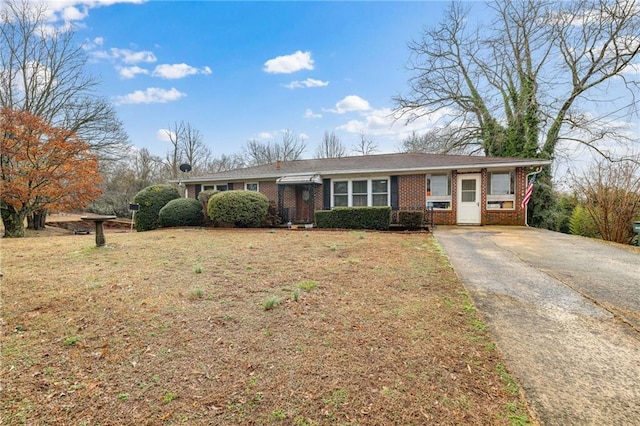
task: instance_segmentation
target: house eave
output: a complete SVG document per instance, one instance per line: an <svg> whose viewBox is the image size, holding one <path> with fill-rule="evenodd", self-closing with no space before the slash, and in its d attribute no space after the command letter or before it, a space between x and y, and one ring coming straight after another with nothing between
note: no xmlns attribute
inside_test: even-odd
<svg viewBox="0 0 640 426"><path fill-rule="evenodd" d="M467 164L454 164L438 166L425 166L405 168L374 168L343 170L315 170L305 175L318 175L325 178L333 176L355 175L360 174L378 175L409 174L420 172L448 170L468 170L510 168L517 167L537 167L549 165L553 162L550 160L538 160L534 161L510 161L490 163L484 163L480 162ZM238 175L234 176L229 175L213 176L205 176L194 178L168 180L171 183L196 184L198 183L215 182L252 181L285 179L302 175L298 172L293 172L287 173L277 172L275 173L266 173L247 176Z"/></svg>

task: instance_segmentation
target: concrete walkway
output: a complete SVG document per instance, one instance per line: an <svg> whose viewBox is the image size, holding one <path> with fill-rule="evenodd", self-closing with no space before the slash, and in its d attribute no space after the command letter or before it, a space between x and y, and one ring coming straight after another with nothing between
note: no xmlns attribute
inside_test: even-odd
<svg viewBox="0 0 640 426"><path fill-rule="evenodd" d="M510 371L519 381L536 422L543 425L640 425L640 253L598 241L531 228L517 227L437 227L433 234L443 247L457 273L468 289L483 319L491 331Z"/></svg>

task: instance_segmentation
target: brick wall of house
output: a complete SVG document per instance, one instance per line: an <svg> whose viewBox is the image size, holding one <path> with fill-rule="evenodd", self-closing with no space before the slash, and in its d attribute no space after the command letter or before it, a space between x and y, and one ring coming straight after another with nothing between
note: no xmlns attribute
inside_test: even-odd
<svg viewBox="0 0 640 426"><path fill-rule="evenodd" d="M422 210L426 205L426 174L419 174L417 175L402 175L398 177L398 206L400 210Z"/></svg>
<svg viewBox="0 0 640 426"><path fill-rule="evenodd" d="M192 198L195 199L195 192L196 186L193 184L187 184L186 187L187 194L188 198Z"/></svg>
<svg viewBox="0 0 640 426"><path fill-rule="evenodd" d="M278 199L277 185L275 181L271 182L259 182L259 192L265 195L268 199L277 203Z"/></svg>

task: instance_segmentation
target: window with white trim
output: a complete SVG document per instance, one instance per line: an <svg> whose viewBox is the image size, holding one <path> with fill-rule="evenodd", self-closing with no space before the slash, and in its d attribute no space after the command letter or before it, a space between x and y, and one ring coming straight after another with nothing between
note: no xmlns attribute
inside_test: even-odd
<svg viewBox="0 0 640 426"><path fill-rule="evenodd" d="M390 206L389 178L374 178L371 179L334 180L332 183L332 207L355 207L378 206Z"/></svg>
<svg viewBox="0 0 640 426"><path fill-rule="evenodd" d="M445 174L428 174L426 185L427 191L426 196L427 206L436 209L451 209L451 174L447 173Z"/></svg>
<svg viewBox="0 0 640 426"><path fill-rule="evenodd" d="M215 185L203 185L202 190L209 190L226 191L228 190L228 186L227 184L221 185L222 184L219 184Z"/></svg>
<svg viewBox="0 0 640 426"><path fill-rule="evenodd" d="M257 182L253 182L251 183L245 183L245 190L258 192L259 190L259 186Z"/></svg>
<svg viewBox="0 0 640 426"><path fill-rule="evenodd" d="M511 210L515 208L515 173L512 169L511 171L507 171L489 172L487 182L487 210Z"/></svg>

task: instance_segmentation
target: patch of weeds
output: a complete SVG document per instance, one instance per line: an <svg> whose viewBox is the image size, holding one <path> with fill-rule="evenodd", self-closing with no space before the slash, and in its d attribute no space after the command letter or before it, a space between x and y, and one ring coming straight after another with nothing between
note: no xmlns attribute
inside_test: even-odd
<svg viewBox="0 0 640 426"><path fill-rule="evenodd" d="M350 258L348 261L349 264L353 265L357 265L361 263L361 260L356 258Z"/></svg>
<svg viewBox="0 0 640 426"><path fill-rule="evenodd" d="M53 367L45 367L43 370L43 374L47 376L49 376L53 374L55 370Z"/></svg>
<svg viewBox="0 0 640 426"><path fill-rule="evenodd" d="M259 379L258 376L254 375L251 375L249 379L249 386L251 387L255 387L258 383Z"/></svg>
<svg viewBox="0 0 640 426"><path fill-rule="evenodd" d="M203 270L202 266L198 265L195 265L193 269L194 273L199 274L203 272Z"/></svg>
<svg viewBox="0 0 640 426"><path fill-rule="evenodd" d="M200 288L196 288L189 293L189 299L193 300L197 300L202 299L204 295L204 291Z"/></svg>
<svg viewBox="0 0 640 426"><path fill-rule="evenodd" d="M262 333L265 337L269 337L272 336L272 332L270 330L266 329L262 331Z"/></svg>
<svg viewBox="0 0 640 426"><path fill-rule="evenodd" d="M463 310L468 313L474 313L476 310L474 306L470 301L466 301L463 305Z"/></svg>
<svg viewBox="0 0 640 426"><path fill-rule="evenodd" d="M501 363L498 363L496 367L497 372L502 382L505 384L506 388L511 395L515 396L519 395L519 389L515 381L512 377L507 371L505 366Z"/></svg>
<svg viewBox="0 0 640 426"><path fill-rule="evenodd" d="M298 288L296 288L293 293L293 298L295 302L298 302L300 294L300 289Z"/></svg>
<svg viewBox="0 0 640 426"><path fill-rule="evenodd" d="M443 301L444 305L450 308L454 306L455 304L455 303L450 297L446 296L443 299Z"/></svg>
<svg viewBox="0 0 640 426"><path fill-rule="evenodd" d="M323 402L328 405L332 405L336 407L343 405L347 400L348 394L347 389L341 388L334 390L327 398L323 398Z"/></svg>
<svg viewBox="0 0 640 426"><path fill-rule="evenodd" d="M493 352L496 351L496 347L495 343L491 342L487 342L485 346L487 349L488 350Z"/></svg>
<svg viewBox="0 0 640 426"><path fill-rule="evenodd" d="M296 288L301 289L306 291L310 291L317 288L318 287L318 283L316 281L312 280L305 280L301 281L296 284Z"/></svg>
<svg viewBox="0 0 640 426"><path fill-rule="evenodd" d="M512 426L522 426L531 425L530 419L519 402L512 402L505 404L509 412L508 417Z"/></svg>
<svg viewBox="0 0 640 426"><path fill-rule="evenodd" d="M64 346L73 346L75 345L82 339L81 336L72 336L65 338L63 341Z"/></svg>
<svg viewBox="0 0 640 426"><path fill-rule="evenodd" d="M288 417L285 411L281 409L274 409L269 416L269 420L272 421L279 421L284 420Z"/></svg>
<svg viewBox="0 0 640 426"><path fill-rule="evenodd" d="M177 396L175 393L171 392L165 392L167 393L163 394L162 399L163 403L167 404L171 402L177 398Z"/></svg>
<svg viewBox="0 0 640 426"><path fill-rule="evenodd" d="M280 304L282 300L279 296L273 296L265 300L262 304L264 310L270 310Z"/></svg>
<svg viewBox="0 0 640 426"><path fill-rule="evenodd" d="M318 424L313 421L313 420L303 417L297 417L294 422L295 426L315 426Z"/></svg>
<svg viewBox="0 0 640 426"><path fill-rule="evenodd" d="M477 319L472 319L471 321L471 325L475 328L480 331L487 331L488 329L488 327L481 321Z"/></svg>
<svg viewBox="0 0 640 426"><path fill-rule="evenodd" d="M126 401L129 397L130 396L129 393L120 393L118 396L118 400L122 401Z"/></svg>
<svg viewBox="0 0 640 426"><path fill-rule="evenodd" d="M337 245L335 244L331 244L329 247L330 251L336 251L337 249Z"/></svg>

